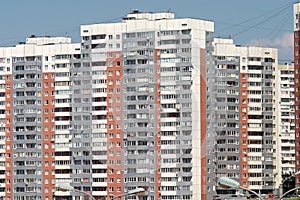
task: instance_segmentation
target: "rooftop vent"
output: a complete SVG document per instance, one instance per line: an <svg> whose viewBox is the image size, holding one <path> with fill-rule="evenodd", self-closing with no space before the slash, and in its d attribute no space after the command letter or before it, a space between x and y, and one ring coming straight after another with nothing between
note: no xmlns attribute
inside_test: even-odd
<svg viewBox="0 0 300 200"><path fill-rule="evenodd" d="M132 14L135 14L140 13L138 9L133 9L132 12Z"/></svg>

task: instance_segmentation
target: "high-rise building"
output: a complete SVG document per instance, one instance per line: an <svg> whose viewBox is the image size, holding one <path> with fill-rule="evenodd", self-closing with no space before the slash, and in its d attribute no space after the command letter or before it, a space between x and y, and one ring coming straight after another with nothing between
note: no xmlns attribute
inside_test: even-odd
<svg viewBox="0 0 300 200"><path fill-rule="evenodd" d="M175 18L172 12L144 13L134 10L119 22L81 25L81 43L71 43L70 37L42 37L32 36L13 47L0 47L0 196L13 200L42 199L48 200L52 199L61 200L81 199L82 194L75 191L58 191L58 184L68 184L76 190L91 194L96 200L120 195L139 187L146 188L146 193L139 199L148 200L162 199L209 200L218 195L236 195L236 189L223 189L217 185L219 177L229 177L239 182L241 186L263 194L279 190L282 173L293 171L293 128L297 136L297 105L295 125L293 119L292 66L278 66L277 49L271 48L235 45L232 39L213 38L214 22L205 20L188 18ZM297 102L297 67L295 63L295 102Z"/></svg>
<svg viewBox="0 0 300 200"><path fill-rule="evenodd" d="M300 81L299 83L300 75L299 71L300 67L300 50L299 46L300 42L300 3L295 3L294 6L294 66L295 76L294 74L295 80L294 79L295 85L295 92L294 97L295 95L295 159L296 159L295 163L296 171L300 171L300 108L299 110L300 102ZM300 175L296 176L296 185L299 186L300 184Z"/></svg>
<svg viewBox="0 0 300 200"><path fill-rule="evenodd" d="M276 171L275 147L274 138L275 135L274 106L273 84L278 60L277 49L260 47L235 45L231 39L214 38L213 45L213 65L208 65L207 76L207 119L208 123L207 128L207 183L209 195L236 194L236 189L231 191L220 187L215 188L217 182L219 177L229 177L239 182L242 187L247 188L262 194L267 194L274 191L276 187L274 180Z"/></svg>
<svg viewBox="0 0 300 200"><path fill-rule="evenodd" d="M29 37L25 43L10 47L0 48L1 86L0 111L1 127L0 194L8 199L22 200L29 199L75 199L79 199L82 194L72 191L66 192L55 190L55 186L61 183L68 184L78 190L91 194L96 200L109 196L117 196L139 187L147 188L146 194L140 199L206 199L207 193L206 180L206 76L207 60L211 60L211 44L214 25L212 21L188 18L175 19L174 13L141 13L135 10L120 21L115 23L81 25L81 43L72 44L69 37Z"/></svg>
<svg viewBox="0 0 300 200"><path fill-rule="evenodd" d="M190 18L175 19L173 13L142 13L134 11L123 18L122 22L114 23L85 25L81 26L82 48L82 65L87 65L90 73L87 80L92 80L92 85L85 88L91 92L92 116L91 122L92 126L92 152L100 155L108 168L105 177L107 190L102 191L99 182L93 181L91 185L94 196L117 195L138 187L147 187L147 195L142 199L205 199L206 188L205 183L205 159L201 160L203 151L202 144L205 137L205 76L207 48L213 31L213 22ZM92 163L91 168L104 167ZM83 77L79 75L78 80Z"/></svg>
<svg viewBox="0 0 300 200"><path fill-rule="evenodd" d="M63 152L54 152L61 147L53 142L62 138L56 137L56 131L68 130L69 124L72 120L70 115L71 103L70 97L71 93L70 88L70 69L71 61L80 58L80 44L72 44L70 38L66 37L38 37L32 36L23 43L18 44L14 47L4 47L0 48L1 88L1 147L1 184L0 195L6 199L52 199L55 186L55 180L61 178L67 170L72 177L72 169L66 160L58 160L56 156L62 156ZM59 167L58 163L65 163L64 167ZM67 151L63 156L67 156Z"/></svg>
<svg viewBox="0 0 300 200"><path fill-rule="evenodd" d="M279 64L275 71L275 79L274 90L275 98L274 102L275 108L274 112L275 112L274 120L275 120L276 135L274 135L274 145L276 145L276 168L277 170L275 174L276 189L278 189L280 194L283 195L283 184L292 179L291 177L295 171L295 122L294 109L294 67L293 63L289 64L285 64Z"/></svg>

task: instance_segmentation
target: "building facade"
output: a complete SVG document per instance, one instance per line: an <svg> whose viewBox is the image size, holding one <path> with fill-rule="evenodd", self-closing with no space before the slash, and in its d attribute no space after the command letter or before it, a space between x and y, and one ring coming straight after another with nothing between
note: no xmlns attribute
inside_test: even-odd
<svg viewBox="0 0 300 200"><path fill-rule="evenodd" d="M206 65L206 48L209 44L209 39L213 30L213 22L195 19L175 19L173 13L142 13L135 11L128 15L119 23L81 25L82 47L82 63L88 63L91 67L91 73L105 72L102 85L97 82L100 76L94 76L92 88L104 88L105 92L92 92L93 98L104 97L105 101L91 102L96 106L104 105L107 109L102 111L105 118L95 117L96 113L92 113L92 134L102 130L97 127L103 127L102 132L107 134L105 138L100 138L108 144L101 148L108 153L102 158L107 160L107 193L102 191L102 195L118 195L138 187L147 187L147 194L142 199L205 199L205 173L201 145L205 136L205 119L205 95L205 81L204 76ZM100 150L102 145L92 145L93 153ZM99 138L93 137L93 143L100 142ZM93 182L92 187L96 186L97 182ZM92 192L97 196L97 192Z"/></svg>
<svg viewBox="0 0 300 200"><path fill-rule="evenodd" d="M275 99L274 103L276 107L275 108L276 134L275 138L276 150L276 160L277 172L275 173L276 183L276 188L278 188L281 195L283 194L283 188L282 184L283 184L291 178L290 176L295 172L295 126L294 87L294 63L289 64L285 64L279 64L275 71Z"/></svg>
<svg viewBox="0 0 300 200"><path fill-rule="evenodd" d="M186 18L176 19L173 13L141 13L135 10L117 23L81 25L81 43L72 43L69 37L28 37L26 42L12 47L0 47L1 77L1 127L0 194L7 199L21 200L32 199L81 199L81 193L60 191L57 187L60 183L68 184L78 190L88 193L96 199L121 195L135 188L142 187L148 190L140 199L206 199L206 154L205 150L206 136L206 75L207 59L211 58L211 40L213 29L213 22L204 20Z"/></svg>
<svg viewBox="0 0 300 200"><path fill-rule="evenodd" d="M219 177L228 177L234 179L239 182L241 186L255 191L262 194L268 194L276 189L274 173L276 172L276 161L275 157L276 147L275 142L276 128L274 113L274 103L275 97L273 93L273 85L275 81L275 70L277 66L278 58L278 54L277 49L259 47L235 45L231 39L214 38L213 47L213 59L214 65L206 65L213 68L208 69L207 80L208 89L207 96L207 108L208 118L210 122L207 127L207 152L208 158L207 165L208 187L209 195L235 194L235 190L231 191L220 187L215 187Z"/></svg>
<svg viewBox="0 0 300 200"><path fill-rule="evenodd" d="M300 50L299 48L300 38L299 34L300 30L300 25L299 21L300 17L300 3L295 3L294 6L294 60L295 76L294 74L295 80L295 131L295 154L296 164L295 162L296 171L300 171L300 121L299 117L300 115L300 111L299 107L300 105L300 101L299 96L300 98L300 94L299 87L300 89L299 77L300 79L299 70L300 55L299 54ZM296 185L299 186L300 184L300 175L296 176Z"/></svg>
<svg viewBox="0 0 300 200"><path fill-rule="evenodd" d="M54 199L61 200L82 199L82 194L72 191L67 192L58 190L57 186L63 183L89 194L97 200L120 195L139 187L145 188L146 192L140 199L146 200L193 199L209 200L218 195L232 196L236 191L218 187L218 177L227 177L237 180L242 186L263 194L280 190L281 175L294 170L293 138L297 133L297 104L295 108L295 125L293 119L293 67L289 65L278 65L278 49L235 45L232 39L213 38L214 23L206 20L186 18L176 19L173 13L144 13L134 10L119 22L81 25L81 43L72 43L69 37L29 37L25 42L12 47L0 47L0 196L13 200L41 199L46 200ZM295 62L295 102L297 103L297 67ZM296 141L296 169L297 165L297 145ZM299 37L295 31L295 40Z"/></svg>
<svg viewBox="0 0 300 200"><path fill-rule="evenodd" d="M69 114L63 114L70 106L70 101L63 106L62 101L69 101L65 92L64 100L61 99L61 94L65 91L69 91L70 81L68 76L61 77L60 75L69 73L70 63L74 57L80 57L80 44L71 44L71 39L66 37L37 37L33 36L27 39L25 43L21 43L13 47L6 47L0 48L1 66L1 86L2 94L1 105L2 109L1 120L2 124L1 134L3 138L1 152L3 178L1 182L3 187L1 196L7 199L52 199L55 186L55 174L60 174L64 169L55 168L57 160L55 158L55 129L60 130L60 127L67 126Z"/></svg>

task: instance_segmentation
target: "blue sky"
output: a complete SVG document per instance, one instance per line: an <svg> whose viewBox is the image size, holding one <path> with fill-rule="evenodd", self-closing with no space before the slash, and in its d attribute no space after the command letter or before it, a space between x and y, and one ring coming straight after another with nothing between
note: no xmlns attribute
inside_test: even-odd
<svg viewBox="0 0 300 200"><path fill-rule="evenodd" d="M79 32L80 25L85 24L121 21L119 20L133 9L150 12L167 11L174 12L176 17L180 18L185 17L197 18L211 20L215 22L215 31L214 35L217 37L232 37L236 44L245 45L256 45L279 48L279 58L281 62L287 62L293 60L293 43L292 39L293 33L293 4L296 0L253 0L249 1L243 0L144 0L79 0L30 0L26 1L9 0L1 2L0 21L1 25L0 34L0 46L9 46L25 40L25 38L33 34L38 35L44 35L57 36L66 35L71 36L74 42L78 42L80 37Z"/></svg>

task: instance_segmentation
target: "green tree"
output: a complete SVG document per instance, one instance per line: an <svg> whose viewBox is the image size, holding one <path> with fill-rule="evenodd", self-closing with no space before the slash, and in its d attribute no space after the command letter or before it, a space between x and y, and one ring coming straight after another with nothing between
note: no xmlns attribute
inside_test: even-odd
<svg viewBox="0 0 300 200"><path fill-rule="evenodd" d="M290 173L286 173L282 174L282 182L283 194L288 191L294 188L295 188L295 177L292 172L288 172Z"/></svg>

